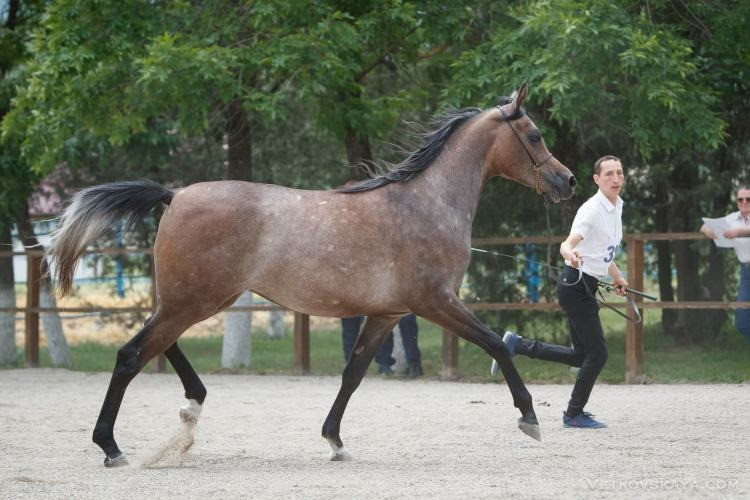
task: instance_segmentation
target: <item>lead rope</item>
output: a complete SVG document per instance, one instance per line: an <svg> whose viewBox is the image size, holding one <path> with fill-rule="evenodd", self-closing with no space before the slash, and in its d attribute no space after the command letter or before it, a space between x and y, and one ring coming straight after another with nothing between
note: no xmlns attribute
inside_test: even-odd
<svg viewBox="0 0 750 500"><path fill-rule="evenodd" d="M639 325L642 321L642 318L635 302L629 294L625 295L626 300L635 313L635 317L632 317L618 310L605 301L604 297L599 288L600 284L604 288L611 292L614 287L613 285L597 280L597 286L595 292L592 292L589 288L585 280L583 280L584 287L589 295L598 303L610 309L627 320ZM601 299L596 297L597 291Z"/></svg>
<svg viewBox="0 0 750 500"><path fill-rule="evenodd" d="M581 267L577 268L578 272L579 272L578 277L573 283L567 283L564 277L560 282L560 275L554 276L551 269L557 269L561 271L564 269L557 267L551 265L551 252L552 242L551 225L549 213L549 201L546 195L542 195L544 203L545 209L547 229L547 258L548 278L561 284L561 286L573 286L578 284L582 280L583 274Z"/></svg>
<svg viewBox="0 0 750 500"><path fill-rule="evenodd" d="M637 324L642 323L642 317L635 302L629 294L624 295L635 314L634 318L618 310L605 301L600 289L599 285L611 292L614 286L608 283L597 280L597 286L596 290L601 298L597 298L596 293L590 290L583 276L582 267L576 268L578 272L578 278L572 283L568 283L564 277L561 281L559 273L556 277L551 270L555 269L561 271L564 269L551 265L551 249L552 245L551 236L551 226L549 212L549 201L545 195L542 195L544 200L547 228L547 263L544 264L534 260L519 257L499 252L495 252L471 247L471 250L480 253L509 258L525 262L533 263L539 265L546 265L547 269L548 278L553 280L562 286L574 286L583 281L585 289L590 296L600 304L610 309L627 320Z"/></svg>
<svg viewBox="0 0 750 500"><path fill-rule="evenodd" d="M626 319L636 324L640 324L642 321L642 317L637 306L637 305L631 295L626 293L625 297L635 314L635 318L627 315L618 310L606 302L603 295L597 286L597 289L601 300L597 298L597 302L607 307ZM599 281L598 283L609 292L615 287L611 284Z"/></svg>

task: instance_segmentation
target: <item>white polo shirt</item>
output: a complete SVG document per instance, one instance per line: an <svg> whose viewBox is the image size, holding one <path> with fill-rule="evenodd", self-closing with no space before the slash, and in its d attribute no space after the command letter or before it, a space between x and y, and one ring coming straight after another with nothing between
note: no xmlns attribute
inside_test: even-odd
<svg viewBox="0 0 750 500"><path fill-rule="evenodd" d="M735 239L737 245L735 249L738 258L741 263L746 264L750 263L750 237L743 237ZM750 216L747 219L743 218L740 211L736 211L726 216L725 219L731 229L742 228L746 228L750 227Z"/></svg>
<svg viewBox="0 0 750 500"><path fill-rule="evenodd" d="M590 198L578 209L569 234L578 234L584 238L575 248L582 254L583 260L582 272L598 278L604 278L608 273L608 269L615 257L617 249L622 239L622 212L623 202L619 195L614 206L603 193L599 190L595 195ZM570 266L570 262L565 260L566 264Z"/></svg>

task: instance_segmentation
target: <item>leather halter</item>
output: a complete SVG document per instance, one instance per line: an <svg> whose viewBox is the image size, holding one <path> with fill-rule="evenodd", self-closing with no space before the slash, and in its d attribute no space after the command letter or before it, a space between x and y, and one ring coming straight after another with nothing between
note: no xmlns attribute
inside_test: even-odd
<svg viewBox="0 0 750 500"><path fill-rule="evenodd" d="M503 120L507 123L529 158L533 166L535 177L535 189L538 195L543 195L543 191L541 185L541 167L553 156L551 152L543 161L539 162L536 161L527 147L511 123L511 120L501 106L497 106L503 116Z"/></svg>

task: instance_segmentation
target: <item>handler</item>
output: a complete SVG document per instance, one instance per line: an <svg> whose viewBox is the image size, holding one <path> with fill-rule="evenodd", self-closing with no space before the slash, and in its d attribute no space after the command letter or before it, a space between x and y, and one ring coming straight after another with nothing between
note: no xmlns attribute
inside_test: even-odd
<svg viewBox="0 0 750 500"><path fill-rule="evenodd" d="M623 296L628 284L619 271L614 259L616 251L622 238L622 210L623 202L619 195L624 183L624 172L619 158L609 155L595 161L593 179L600 189L580 207L573 222L569 236L559 247L566 264L557 282L557 295L560 305L567 314L572 347L561 346L523 338L507 331L503 339L512 355L519 354L534 358L562 363L580 368L567 409L563 414L563 425L567 427L588 428L603 428L605 424L596 420L584 409L597 378L608 358L608 352L599 316L599 307L594 295L600 278L608 274L612 277L616 294Z"/></svg>
<svg viewBox="0 0 750 500"><path fill-rule="evenodd" d="M750 187L743 185L737 190L737 205L739 210L724 217L730 228L722 236L730 239L746 237L750 237ZM740 277L737 301L750 301L750 240L744 240L735 247L736 254L740 262ZM750 309L740 308L735 311L735 326L749 344L750 342ZM705 224L699 230L710 238L715 240L716 236Z"/></svg>

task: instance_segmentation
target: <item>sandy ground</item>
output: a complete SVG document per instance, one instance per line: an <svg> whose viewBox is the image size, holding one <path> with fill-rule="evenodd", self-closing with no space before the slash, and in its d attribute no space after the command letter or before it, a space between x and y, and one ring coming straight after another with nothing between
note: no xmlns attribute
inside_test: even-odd
<svg viewBox="0 0 750 500"><path fill-rule="evenodd" d="M179 427L177 409L184 404L178 378L168 374L140 374L128 389L115 430L119 445L129 457L131 466L109 469L102 467L103 454L89 439L110 375L48 369L0 370L0 498L314 498L486 498L493 497L558 498L604 497L641 498L750 497L750 385L597 385L589 406L611 427L594 431L561 428L560 417L571 387L554 385L530 386L542 427L543 442L532 441L515 427L517 415L505 385L393 380L367 377L353 397L342 425L342 438L353 459L347 462L329 462L329 447L318 433L339 386L338 377L208 375L203 378L210 394L196 430L195 444L181 463L153 469L141 466Z"/></svg>

